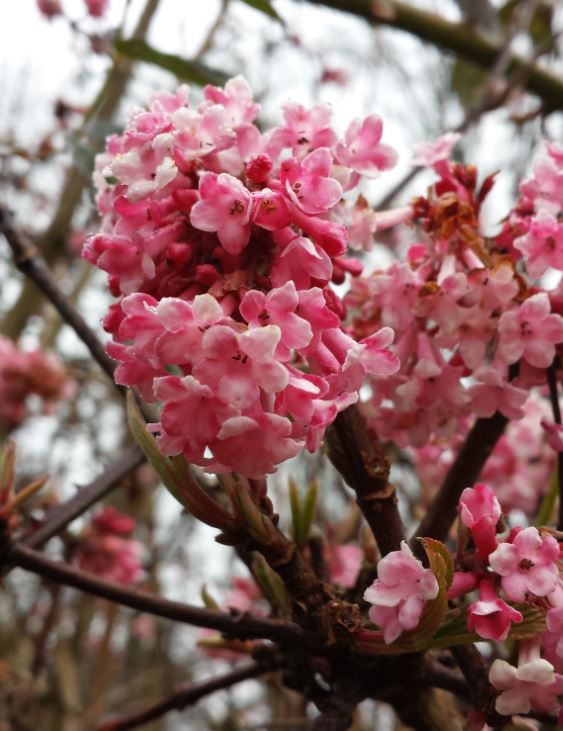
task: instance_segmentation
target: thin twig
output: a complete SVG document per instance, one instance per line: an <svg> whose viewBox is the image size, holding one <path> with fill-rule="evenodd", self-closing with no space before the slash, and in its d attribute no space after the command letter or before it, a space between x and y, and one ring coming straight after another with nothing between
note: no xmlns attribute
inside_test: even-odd
<svg viewBox="0 0 563 731"><path fill-rule="evenodd" d="M2 558L8 564L19 567L48 579L139 611L194 626L214 629L233 637L293 641L302 643L308 636L298 625L285 621L256 617L248 613L230 614L221 611L211 610L163 598L145 591L123 586L115 582L105 580L61 562L52 560L40 553L20 543L16 543L9 547Z"/></svg>
<svg viewBox="0 0 563 731"><path fill-rule="evenodd" d="M492 40L476 32L465 24L448 21L439 15L419 8L399 0L309 0L312 4L329 7L361 17L373 24L386 25L413 34L422 40L452 52L458 56L487 70L496 62L505 45ZM514 53L510 53L506 71L519 73L523 69L528 70L524 85L527 90L541 98L547 110L552 111L563 109L563 81L560 76L536 64L530 65L528 59Z"/></svg>
<svg viewBox="0 0 563 731"><path fill-rule="evenodd" d="M255 663L249 666L235 669L224 675L200 682L179 687L164 699L142 711L106 722L99 726L96 731L126 731L139 727L163 716L174 709L180 711L189 706L193 705L203 698L217 691L231 687L248 679L255 678L275 668L274 664Z"/></svg>
<svg viewBox="0 0 563 731"><path fill-rule="evenodd" d="M29 547L36 549L40 548L51 538L60 532L70 523L81 515L93 505L107 495L129 473L144 462L145 458L142 452L136 445L128 449L116 462L108 467L102 474L89 484L83 487L71 498L62 504L53 506L46 512L44 524L22 541Z"/></svg>
<svg viewBox="0 0 563 731"><path fill-rule="evenodd" d="M28 277L54 306L66 323L70 325L89 350L94 359L113 382L113 377L116 366L106 353L104 346L68 297L61 291L55 278L38 249L19 232L13 226L10 213L0 205L0 231L6 239L12 251L14 262L17 268ZM121 391L121 387L115 386Z"/></svg>

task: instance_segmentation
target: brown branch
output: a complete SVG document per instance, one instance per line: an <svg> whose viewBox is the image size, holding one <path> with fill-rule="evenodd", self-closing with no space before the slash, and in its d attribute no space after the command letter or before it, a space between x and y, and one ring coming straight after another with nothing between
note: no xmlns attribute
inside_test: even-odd
<svg viewBox="0 0 563 731"><path fill-rule="evenodd" d="M404 529L398 510L395 489L388 481L390 465L384 454L382 446L375 435L367 427L358 407L354 405L339 414L334 423L328 431L326 440L330 459L349 485L354 489L358 504L372 531L382 555L399 548L404 535Z"/></svg>
<svg viewBox="0 0 563 731"><path fill-rule="evenodd" d="M486 70L493 66L503 51L504 45L479 34L465 24L448 21L438 15L421 9L399 0L309 0L312 4L325 6L361 17L373 24L386 25L412 34L423 40L455 54ZM563 109L563 79L559 76L519 55L510 52L507 65L507 73L526 74L521 83L529 91L542 99L545 109L552 111Z"/></svg>
<svg viewBox="0 0 563 731"><path fill-rule="evenodd" d="M547 378L553 417L556 424L561 425L562 420L557 383L557 374L556 369L559 361L557 357L547 370ZM557 452L557 471L559 498L559 503L558 522L557 526L558 530L563 531L563 453Z"/></svg>
<svg viewBox="0 0 563 731"><path fill-rule="evenodd" d="M506 427L508 419L498 411L491 418L479 418L473 426L460 450L443 483L413 537L428 537L442 540L446 539L450 528L455 519L459 500L464 489L473 485L478 478L486 462Z"/></svg>
<svg viewBox="0 0 563 731"><path fill-rule="evenodd" d="M22 541L29 547L36 549L40 548L51 538L57 534L97 502L105 497L129 473L144 462L145 458L138 446L133 446L124 453L121 458L111 465L98 477L90 483L82 488L71 498L62 504L53 506L46 512L44 524Z"/></svg>
<svg viewBox="0 0 563 731"><path fill-rule="evenodd" d="M38 249L21 235L12 225L10 213L0 205L0 231L6 239L11 249L16 267L29 278L54 306L66 323L71 326L78 336L86 346L94 359L113 382L113 376L116 365L107 355L104 346L68 297L61 291L55 278ZM115 386L121 391L121 387Z"/></svg>
<svg viewBox="0 0 563 731"><path fill-rule="evenodd" d="M249 613L229 614L219 611L206 609L160 597L145 591L126 587L114 582L105 580L59 561L52 560L40 553L20 543L16 543L8 548L2 558L9 565L22 568L50 580L145 613L199 627L211 628L237 638L260 638L303 643L309 636L295 623L253 616Z"/></svg>
<svg viewBox="0 0 563 731"><path fill-rule="evenodd" d="M181 686L164 699L142 711L106 722L99 726L96 731L127 731L148 723L163 716L169 712L175 710L180 711L189 706L193 705L203 698L217 691L231 687L246 680L251 679L274 669L274 664L257 663L252 665L235 669L224 675L196 683Z"/></svg>

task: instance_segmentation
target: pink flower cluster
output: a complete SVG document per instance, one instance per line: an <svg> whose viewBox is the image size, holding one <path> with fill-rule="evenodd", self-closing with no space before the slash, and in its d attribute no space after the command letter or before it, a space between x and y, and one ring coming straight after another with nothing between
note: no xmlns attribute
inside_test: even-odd
<svg viewBox="0 0 563 731"><path fill-rule="evenodd" d="M523 408L524 414L522 419L510 422L486 463L481 476L483 481L493 489L504 511L521 510L531 517L536 513L539 499L548 489L557 454L549 442L549 436L542 428L542 423L551 418L551 410L547 401L538 395L537 391L533 390ZM435 437L427 444L411 451L416 472L429 496L441 485L465 438L471 422L467 420L464 424L460 424L459 431L450 437Z"/></svg>
<svg viewBox="0 0 563 731"><path fill-rule="evenodd" d="M58 402L70 396L74 389L74 383L56 354L39 350L25 350L9 339L0 336L0 425L3 429L10 430L18 426L28 415L30 407L30 398L34 396L41 400L43 410L48 413L55 408Z"/></svg>
<svg viewBox="0 0 563 731"><path fill-rule="evenodd" d="M114 336L107 352L120 362L116 376L120 384L137 387L146 400L162 402L161 420L154 428L165 455L184 454L189 461L215 472L234 470L251 477L263 476L305 447L314 451L338 412L356 401L366 374L384 378L398 369L398 358L387 350L394 336L389 326L356 340L343 329L344 306L330 285L362 270L357 260L346 255L350 232L342 222L357 205L346 201L363 176L373 176L395 164L395 153L381 142L382 122L375 116L351 124L341 142L330 125L330 108L321 105L308 109L291 102L284 106L284 124L261 135L254 122L259 110L244 79L237 77L221 88L206 86L202 104L190 106L187 88L154 97L148 109L133 113L123 134L111 137L96 165L97 204L103 217L103 231L87 240L83 256L109 274L110 287L119 300L106 316L105 327Z"/></svg>
<svg viewBox="0 0 563 731"><path fill-rule="evenodd" d="M401 368L392 378L371 378L372 398L365 409L375 430L384 439L404 446L421 447L434 438L449 437L467 429L474 417L489 417L497 410L514 421L523 417L529 388L546 383L545 369L553 363L557 346L563 343L563 320L558 292L547 292L529 284L517 269L523 237L517 238L512 246L506 225L496 238L483 233L479 219L482 205L495 181L491 175L478 187L475 168L452 163L447 158L453 139L446 139L420 152L415 161L432 165L439 178L426 196L413 201L414 218L423 234L423 239L409 248L406 261L396 262L364 279L355 280L345 302L352 312L354 332L363 336L384 325L395 329L394 353L400 358ZM563 179L562 158L558 147L548 146L549 158L538 166L532 179L521 184L522 197L516 208L519 235L524 225L524 201L528 212L529 237L543 241L553 254L549 261L557 267L557 248L563 245L559 180ZM528 273L537 272L533 264L528 264ZM513 212L511 233L516 231Z"/></svg>
<svg viewBox="0 0 563 731"><path fill-rule="evenodd" d="M78 548L74 556L75 560L80 568L104 578L126 585L134 584L139 581L143 574L141 561L142 545L131 537L135 527L135 521L128 516L122 514L111 506L106 506L92 518L91 524L82 532Z"/></svg>
<svg viewBox="0 0 563 731"><path fill-rule="evenodd" d="M501 659L492 664L490 679L494 686L502 691L496 702L496 709L503 714L526 713L531 709L548 713L559 710L558 696L563 693L563 643L560 638L563 625L563 579L560 572L560 545L554 537L541 533L534 527L512 529L505 540L499 540L497 533L501 512L500 505L493 491L486 484L479 484L472 488L467 488L462 495L459 506L461 521L468 530L475 548L461 546L461 563L470 569L456 572L447 596L451 600L479 588L479 599L467 606L467 623L469 628L485 639L502 641L506 639L513 624L523 622L523 614L498 595L501 591L508 601L547 609L547 629L542 636L522 643L518 668L514 668Z"/></svg>

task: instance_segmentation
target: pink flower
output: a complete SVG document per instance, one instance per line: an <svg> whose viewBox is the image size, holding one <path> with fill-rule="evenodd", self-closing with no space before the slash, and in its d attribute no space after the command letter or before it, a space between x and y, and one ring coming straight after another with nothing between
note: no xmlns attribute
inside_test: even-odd
<svg viewBox="0 0 563 731"><path fill-rule="evenodd" d="M378 564L378 577L364 593L364 599L374 605L369 612L370 620L384 629L384 641L389 644L396 640L403 632L414 629L420 621L426 602L438 596L439 588L436 578L430 569L425 569L420 561L415 558L407 543L403 540L400 551L389 552Z"/></svg>
<svg viewBox="0 0 563 731"><path fill-rule="evenodd" d="M336 135L330 126L332 113L329 105L318 105L308 109L295 102L287 102L283 107L283 113L286 124L273 130L267 137L266 152L276 158L285 147L291 149L294 156L302 158L312 150L322 147L331 148L336 141Z"/></svg>
<svg viewBox="0 0 563 731"><path fill-rule="evenodd" d="M503 313L499 322L499 335L498 352L505 362L513 363L522 358L526 359L530 364L539 368L547 368L551 363L555 355L555 346L563 341L563 317L557 314L550 314L550 305L549 298L545 291L531 296L515 310Z"/></svg>
<svg viewBox="0 0 563 731"><path fill-rule="evenodd" d="M275 352L281 337L281 329L275 325L268 325L238 334L228 325L213 325L204 334L201 347L201 356L193 370L193 375L201 381L212 388L214 394L226 403L230 403L239 409L249 408L257 402L260 397L260 391L270 394L283 390L287 385L289 377L286 367L275 359Z"/></svg>
<svg viewBox="0 0 563 731"><path fill-rule="evenodd" d="M397 161L397 154L394 149L380 142L382 136L383 124L382 120L376 115L371 115L362 120L356 119L349 126L345 135L345 143L339 143L336 148L336 152L339 162L351 168L356 172L367 177L376 177L380 171L393 168Z"/></svg>
<svg viewBox="0 0 563 731"><path fill-rule="evenodd" d="M467 625L469 630L473 630L482 638L502 641L506 639L513 623L522 623L523 615L498 597L492 584L489 579L483 579L479 585L480 596L479 601L473 603L468 607Z"/></svg>
<svg viewBox="0 0 563 731"><path fill-rule="evenodd" d="M240 312L251 327L259 327L264 324L276 325L280 328L281 336L276 353L277 357L284 360L289 358L292 349L302 348L309 344L313 336L311 326L308 321L297 315L295 311L299 303L298 293L293 282L289 281L281 288L272 289L266 296L261 292L254 290L247 292L240 305Z"/></svg>
<svg viewBox="0 0 563 731"><path fill-rule="evenodd" d="M238 179L225 173L219 175L207 171L200 180L199 189L201 200L191 209L190 220L194 227L204 231L216 232L221 243L230 254L238 254L247 245L250 235L250 193Z"/></svg>
<svg viewBox="0 0 563 731"><path fill-rule="evenodd" d="M253 207L252 222L269 231L279 230L287 226L291 223L291 218L287 203L280 193L265 188L260 191L253 194Z"/></svg>
<svg viewBox="0 0 563 731"><path fill-rule="evenodd" d="M526 268L531 277L537 278L544 274L546 270L552 267L559 270L563 270L563 226L554 215L545 210L541 209L531 222L528 232L522 237L515 240L514 246L527 257Z"/></svg>
<svg viewBox="0 0 563 731"><path fill-rule="evenodd" d="M109 0L84 0L89 14L93 17L102 17L105 13L109 4Z"/></svg>
<svg viewBox="0 0 563 731"><path fill-rule="evenodd" d="M486 560L491 552L496 548L496 527L501 515L501 507L493 491L486 484L478 484L473 488L467 488L463 491L459 503L460 514L463 524L469 528L471 532L478 550L479 555L482 559Z"/></svg>
<svg viewBox="0 0 563 731"><path fill-rule="evenodd" d="M534 639L520 642L520 651L517 669L503 660L498 659L494 661L489 674L489 680L494 687L503 692L496 698L495 707L501 715L510 715L520 713L528 713L531 709L547 713L556 713L560 710L557 696L563 693L563 676L556 673L553 666L546 660L540 657L539 642Z"/></svg>
<svg viewBox="0 0 563 731"><path fill-rule="evenodd" d="M224 89L210 85L207 85L204 89L204 98L214 105L219 105L227 113L230 124L234 127L253 122L258 115L260 110L260 105L253 101L252 91L248 83L244 77L240 75L226 81Z"/></svg>
<svg viewBox="0 0 563 731"><path fill-rule="evenodd" d="M468 390L472 400L472 409L478 417L491 417L497 410L510 419L521 419L524 415L523 407L528 397L528 392L510 384L496 368L481 368L474 374L479 382Z"/></svg>
<svg viewBox="0 0 563 731"><path fill-rule="evenodd" d="M494 572L501 576L501 586L507 597L513 601L525 601L528 593L538 596L546 596L555 589L558 579L558 571L556 562L559 557L559 544L552 536L541 536L535 527L528 527L517 534L514 538L512 543L502 542L489 557L489 563Z"/></svg>
<svg viewBox="0 0 563 731"><path fill-rule="evenodd" d="M62 14L61 0L36 0L38 9L46 18L50 19L58 15Z"/></svg>
<svg viewBox="0 0 563 731"><path fill-rule="evenodd" d="M259 478L276 470L278 464L296 455L303 447L303 441L292 438L291 420L275 414L261 413L254 418L243 416L233 417L223 423L212 449L216 462L210 465L210 470L221 472L234 470L252 478Z"/></svg>
<svg viewBox="0 0 563 731"><path fill-rule="evenodd" d="M342 195L342 188L338 182L329 176L332 163L332 158L329 150L325 148L319 148L306 156L302 161L292 158L283 161L281 165L281 181L284 186L291 201L306 214L313 215L326 212L338 202Z"/></svg>
<svg viewBox="0 0 563 731"><path fill-rule="evenodd" d="M428 167L432 167L438 163L449 159L453 148L461 138L461 134L453 132L448 132L432 142L423 143L415 146L412 161L413 165Z"/></svg>

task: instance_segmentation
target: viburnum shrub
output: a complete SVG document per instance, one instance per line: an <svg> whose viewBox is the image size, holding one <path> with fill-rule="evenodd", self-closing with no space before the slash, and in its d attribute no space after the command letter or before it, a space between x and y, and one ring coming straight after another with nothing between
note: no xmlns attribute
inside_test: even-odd
<svg viewBox="0 0 563 731"><path fill-rule="evenodd" d="M482 209L495 182L495 174L480 180L475 167L451 161L451 153L460 136L449 134L416 150L412 163L434 170L434 182L405 208L373 212L362 194L362 182L395 166L396 152L383 142L383 122L375 115L350 123L342 138L332 129L330 107L284 104L282 125L262 133L256 123L259 109L244 78L235 77L222 88L206 86L200 104L190 104L188 87L154 96L147 108L132 112L123 133L109 138L105 152L97 157L95 179L102 231L87 238L83 256L108 274L115 301L104 319L118 384L134 388L144 401L158 406L158 420L148 426L131 401L129 413L132 431L170 490L196 517L221 530L218 541L238 548L254 579L236 580L226 607L264 615L269 603L278 618L292 619L355 667L353 699L370 697L363 685L374 658L390 657L456 648L482 640L497 644L486 676L491 683L471 728L485 728L515 714L559 714L563 685L563 592L560 531L540 525L551 520L560 479L563 436L558 391L563 325L563 285L547 290L545 272L563 271L563 148L551 143L519 188L518 201L493 234L483 230ZM280 531L264 478L292 456L319 449L323 441L331 459L354 490L372 532L362 546L325 540L311 533L319 486L313 485L303 499L292 485L293 542ZM126 518L106 508L81 535L75 561L128 584L140 577L139 551ZM400 451L418 477L428 509L414 542L407 543L389 479L389 458ZM395 227L396 255L391 265L362 277L362 265L378 231ZM212 653L259 653L267 646L253 637L214 640L207 635L200 642ZM224 501L213 498L201 470L217 475ZM470 682L475 655L459 661ZM519 641L518 659L509 662L512 641ZM457 537L450 532L458 508ZM333 285L344 285L343 299Z"/></svg>

